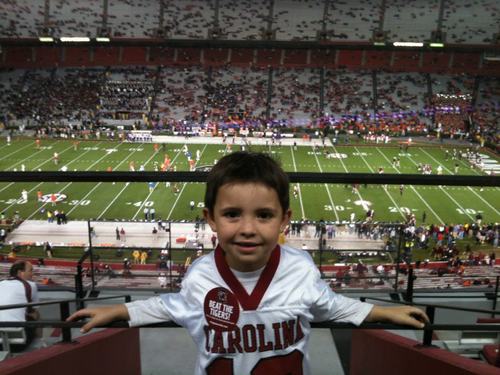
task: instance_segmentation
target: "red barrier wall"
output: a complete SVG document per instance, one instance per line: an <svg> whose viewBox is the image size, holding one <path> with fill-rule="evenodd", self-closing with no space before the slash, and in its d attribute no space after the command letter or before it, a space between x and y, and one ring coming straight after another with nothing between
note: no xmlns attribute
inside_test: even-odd
<svg viewBox="0 0 500 375"><path fill-rule="evenodd" d="M422 65L422 71L429 72L441 71L443 72L447 70L449 66L450 58L451 54L444 52L426 52L423 54Z"/></svg>
<svg viewBox="0 0 500 375"><path fill-rule="evenodd" d="M6 67L20 68L29 67L34 67L33 53L33 49L30 47L9 47L4 49L5 57L5 61L2 65Z"/></svg>
<svg viewBox="0 0 500 375"><path fill-rule="evenodd" d="M119 47L95 47L93 57L93 65L100 66L112 66L120 63L118 58L119 52Z"/></svg>
<svg viewBox="0 0 500 375"><path fill-rule="evenodd" d="M254 49L242 49L234 48L231 52L231 64L236 66L240 66L247 67L253 64L254 62Z"/></svg>
<svg viewBox="0 0 500 375"><path fill-rule="evenodd" d="M362 59L363 51L361 50L338 50L338 65L340 66L349 67L353 67L357 68L361 67L362 63Z"/></svg>
<svg viewBox="0 0 500 375"><path fill-rule="evenodd" d="M90 63L90 51L89 47L64 47L64 59L61 65L71 67L88 66Z"/></svg>
<svg viewBox="0 0 500 375"><path fill-rule="evenodd" d="M277 67L279 66L281 62L281 58L282 50L280 49L260 49L258 50L257 51L257 61L256 65L260 67L269 67L267 66Z"/></svg>
<svg viewBox="0 0 500 375"><path fill-rule="evenodd" d="M353 330L351 345L350 375L402 375L429 375L433 374L446 375L499 375L499 369L487 364L463 357L439 348L420 347L418 342L382 330Z"/></svg>
<svg viewBox="0 0 500 375"><path fill-rule="evenodd" d="M452 67L459 71L475 71L479 69L480 54L469 53L461 52L455 52L453 58L453 63Z"/></svg>
<svg viewBox="0 0 500 375"><path fill-rule="evenodd" d="M307 55L308 51L304 50L285 50L283 65L290 67L307 67Z"/></svg>
<svg viewBox="0 0 500 375"><path fill-rule="evenodd" d="M228 56L229 49L217 48L207 48L203 50L204 54L204 63L205 65L214 66L220 66L225 65L229 61Z"/></svg>
<svg viewBox="0 0 500 375"><path fill-rule="evenodd" d="M364 67L372 69L377 68L383 68L388 69L391 65L391 59L392 53L387 53L383 51L365 51L365 60Z"/></svg>
<svg viewBox="0 0 500 375"><path fill-rule="evenodd" d="M39 47L35 50L36 54L35 60L38 67L46 67L48 68L59 65L61 60L61 55L62 49L58 47L54 46L49 46L45 47Z"/></svg>
<svg viewBox="0 0 500 375"><path fill-rule="evenodd" d="M149 56L149 63L156 65L172 65L174 61L175 52L175 48L161 47L150 47Z"/></svg>
<svg viewBox="0 0 500 375"><path fill-rule="evenodd" d="M11 359L0 362L0 374L5 375L62 374L80 375L101 374L118 374L141 375L139 329L108 329L99 332L78 338L75 343L58 344L21 355Z"/></svg>
<svg viewBox="0 0 500 375"><path fill-rule="evenodd" d="M420 71L420 63L421 51L393 51L393 61L392 66L393 70L398 71Z"/></svg>
<svg viewBox="0 0 500 375"><path fill-rule="evenodd" d="M187 66L196 65L200 65L201 63L201 49L195 48L177 48L177 58L175 62L176 64L181 65L189 65Z"/></svg>
<svg viewBox="0 0 500 375"><path fill-rule="evenodd" d="M332 68L336 67L335 61L338 50L311 50L311 54L310 63L311 67L320 67L324 66L328 68Z"/></svg>
<svg viewBox="0 0 500 375"><path fill-rule="evenodd" d="M122 54L121 63L125 65L142 65L146 64L146 47L122 47Z"/></svg>
<svg viewBox="0 0 500 375"><path fill-rule="evenodd" d="M293 49L213 48L204 49L204 63L201 62L201 48L128 46L119 47L113 46L52 46L44 45L31 47L3 46L3 60L0 54L0 67L19 68L30 68L66 66L101 66L140 65L191 66L196 65L219 66L228 62L234 66L248 67L255 64L259 67L289 67L312 68L323 67L334 69L338 67L356 70L384 69L384 71L413 71L433 73L459 74L464 73L500 76L500 62L482 60L482 52L455 52L419 50L415 51L353 50L321 50ZM308 63L308 53L310 53L310 58Z"/></svg>

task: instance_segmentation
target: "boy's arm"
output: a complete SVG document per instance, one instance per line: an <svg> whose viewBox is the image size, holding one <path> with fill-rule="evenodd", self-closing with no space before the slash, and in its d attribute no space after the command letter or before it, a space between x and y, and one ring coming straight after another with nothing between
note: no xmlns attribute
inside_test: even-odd
<svg viewBox="0 0 500 375"><path fill-rule="evenodd" d="M121 320L130 320L128 310L124 304L120 304L118 305L113 305L101 307L93 308L88 308L80 310L76 312L66 319L68 321L72 321L79 320L90 316L91 320L83 326L80 330L83 334L89 331L94 327L104 325L114 321Z"/></svg>
<svg viewBox="0 0 500 375"><path fill-rule="evenodd" d="M425 327L425 323L429 323L429 319L425 313L419 308L412 306L398 306L394 307L378 306L375 305L365 319L365 322L384 322L411 326L420 329Z"/></svg>

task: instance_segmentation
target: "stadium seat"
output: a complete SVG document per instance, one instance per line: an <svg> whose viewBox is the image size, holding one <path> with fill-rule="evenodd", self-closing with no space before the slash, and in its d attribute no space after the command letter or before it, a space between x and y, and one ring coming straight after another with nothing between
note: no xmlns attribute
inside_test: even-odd
<svg viewBox="0 0 500 375"><path fill-rule="evenodd" d="M23 327L14 327L10 328L0 328L0 342L2 345L2 351L0 351L0 361L2 361L9 357L11 353L10 350L10 345L21 345L25 344L27 339L25 331Z"/></svg>

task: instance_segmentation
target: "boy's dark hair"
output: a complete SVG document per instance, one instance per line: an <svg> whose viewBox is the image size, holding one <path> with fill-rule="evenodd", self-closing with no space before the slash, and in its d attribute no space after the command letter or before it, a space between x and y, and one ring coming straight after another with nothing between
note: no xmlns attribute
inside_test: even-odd
<svg viewBox="0 0 500 375"><path fill-rule="evenodd" d="M284 213L289 209L289 181L288 177L276 160L264 153L248 152L235 152L221 158L208 174L204 205L211 214L214 208L218 192L221 186L230 183L260 183L275 190Z"/></svg>
<svg viewBox="0 0 500 375"><path fill-rule="evenodd" d="M9 271L9 276L12 277L17 277L19 271L25 271L26 269L26 261L22 260L13 263Z"/></svg>

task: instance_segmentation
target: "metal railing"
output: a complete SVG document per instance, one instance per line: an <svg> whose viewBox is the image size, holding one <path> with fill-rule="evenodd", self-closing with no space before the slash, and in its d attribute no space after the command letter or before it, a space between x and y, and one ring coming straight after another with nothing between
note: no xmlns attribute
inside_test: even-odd
<svg viewBox="0 0 500 375"><path fill-rule="evenodd" d="M0 310L4 310L16 308L21 308L29 306L43 306L59 304L60 320L50 320L28 321L24 322L16 321L0 321L0 328L7 327L42 328L60 328L62 331L62 342L67 343L72 342L71 329L77 329L82 327L86 322L67 322L66 320L70 315L69 303L75 303L76 306L90 302L107 300L119 298L124 298L126 302L130 302L132 298L128 295L123 296L115 296L96 298L72 299L0 306ZM373 297L360 297L361 301L371 300L386 303L424 307L430 320L422 329L424 333L421 345L426 346L432 346L432 337L434 331L500 331L500 325L496 324L435 324L434 320L436 309L442 309L489 314L493 316L500 313L500 311L494 310L478 309L436 304L404 302L381 298ZM400 325L384 323L363 323L358 326L348 323L340 323L328 321L327 322L311 323L311 328L326 328L335 330L358 329L406 330L415 328ZM141 326L141 328L165 328L180 327L175 322L163 322L149 325ZM127 321L117 321L109 324L96 326L96 328L129 328Z"/></svg>

